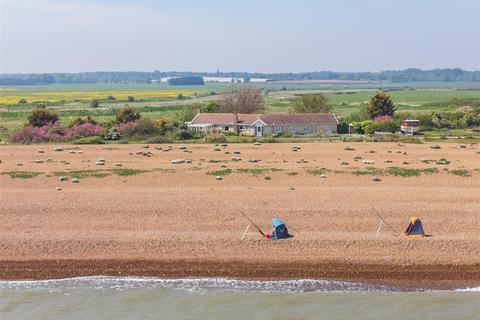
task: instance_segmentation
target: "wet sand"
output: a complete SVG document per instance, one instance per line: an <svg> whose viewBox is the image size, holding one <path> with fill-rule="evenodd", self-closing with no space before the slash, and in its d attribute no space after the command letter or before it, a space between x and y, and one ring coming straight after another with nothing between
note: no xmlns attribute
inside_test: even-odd
<svg viewBox="0 0 480 320"><path fill-rule="evenodd" d="M38 172L38 176L26 179L12 178L6 174L0 174L0 279L44 279L91 275L136 275L170 277L203 276L222 276L254 279L282 279L303 278L330 279L395 285L411 288L450 288L480 285L480 159L480 146L444 144L437 151L426 144L368 143L300 143L301 151L291 151L292 144L232 145L226 147L207 145L187 145L188 154L174 145L171 151L165 152L152 145L147 149L139 145L64 146L64 152L54 152L54 145L0 146L0 173L19 171ZM275 216L284 219L295 237L289 240L271 241L263 239L251 228L244 240L240 239L248 223L239 213L239 209L247 213L265 231L269 231L271 218ZM354 175L354 171L372 167L383 169L393 166L417 169L438 168L439 172L415 177L379 175L382 181L374 182L371 175ZM418 239L407 238L401 235L411 215L419 216L431 237ZM82 177L79 183L60 182L57 174L74 170L102 170L104 177ZM219 181L206 172L222 169L222 163L234 171ZM393 228L394 233L384 226L375 238L379 220L375 212L380 213ZM118 176L114 169L139 169L147 172L129 176ZM458 176L444 170L462 169L469 171L470 177ZM325 179L308 171L326 167ZM172 164L171 159L191 159L192 163ZM450 165L439 165L434 161L442 158L449 159ZM98 157L107 160L104 166L94 165ZM240 172L252 168L270 170L265 172ZM83 154L70 154L68 148L79 148ZM139 155L138 151L151 152L151 157ZM243 158L237 162L230 161L234 156ZM364 164L362 160L371 160L374 164ZM348 146L354 147L354 151L343 150ZM354 155L364 158L355 162ZM252 164L251 159L262 160Z"/></svg>

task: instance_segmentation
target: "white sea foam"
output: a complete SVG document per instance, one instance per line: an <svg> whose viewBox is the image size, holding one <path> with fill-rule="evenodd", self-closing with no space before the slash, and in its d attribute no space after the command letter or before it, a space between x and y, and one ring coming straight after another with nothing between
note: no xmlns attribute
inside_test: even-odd
<svg viewBox="0 0 480 320"><path fill-rule="evenodd" d="M475 287L477 288L464 288L455 290L455 291L460 292L480 292L480 287Z"/></svg>
<svg viewBox="0 0 480 320"><path fill-rule="evenodd" d="M187 291L192 292L199 292L207 290L253 291L256 292L307 292L330 291L399 291L396 288L387 286L325 280L300 279L294 280L241 280L225 278L191 278L171 279L148 277L110 277L96 276L94 277L83 277L63 279L43 280L26 280L0 281L0 290L13 289L46 289L53 290L58 289L87 287L99 290L125 290L133 288L155 288L162 287Z"/></svg>

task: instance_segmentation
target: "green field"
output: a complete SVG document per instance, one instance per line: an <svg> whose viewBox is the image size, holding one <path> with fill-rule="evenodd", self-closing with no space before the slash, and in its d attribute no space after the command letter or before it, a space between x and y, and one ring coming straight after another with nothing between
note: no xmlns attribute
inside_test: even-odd
<svg viewBox="0 0 480 320"><path fill-rule="evenodd" d="M118 109L128 104L139 110L143 117L155 119L160 118L171 119L175 113L188 105L201 105L212 99L218 99L221 93L234 89L236 85L228 84L208 84L204 86L170 86L166 84L100 85L60 85L0 87L0 139L4 139L8 134L23 127L31 110L41 103L58 112L64 126L76 117L90 115L100 122L113 120ZM389 84L367 83L342 84L302 83L258 83L253 85L263 89L265 93L265 113L290 112L294 100L301 94L316 92L321 92L325 94L338 117L344 117L359 109L379 88L386 90L397 106L397 112L419 113L449 111L454 111L460 106L449 103L453 99L463 99L480 102L480 83L441 83ZM100 108L90 108L91 99L100 99ZM18 104L19 99L27 99L27 104ZM128 102L128 96L134 97L134 102ZM113 96L116 100L108 100L107 96Z"/></svg>

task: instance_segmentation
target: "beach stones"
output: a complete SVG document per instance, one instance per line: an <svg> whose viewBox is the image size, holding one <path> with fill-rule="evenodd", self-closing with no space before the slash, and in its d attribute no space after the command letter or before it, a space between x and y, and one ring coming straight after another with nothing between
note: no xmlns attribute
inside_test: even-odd
<svg viewBox="0 0 480 320"><path fill-rule="evenodd" d="M215 175L215 179L218 180L222 180L223 178L222 177L217 175L216 177Z"/></svg>
<svg viewBox="0 0 480 320"><path fill-rule="evenodd" d="M375 176L371 179L375 182L379 182L382 181L379 177Z"/></svg>
<svg viewBox="0 0 480 320"><path fill-rule="evenodd" d="M102 158L100 158L96 160L95 164L98 165L104 165L106 164L106 160Z"/></svg>
<svg viewBox="0 0 480 320"><path fill-rule="evenodd" d="M352 151L356 150L352 147L349 146L343 149L346 151Z"/></svg>
<svg viewBox="0 0 480 320"><path fill-rule="evenodd" d="M239 157L233 157L230 159L234 162L237 162L243 160Z"/></svg>
<svg viewBox="0 0 480 320"><path fill-rule="evenodd" d="M434 149L441 149L441 146L437 144L434 144L429 146L431 147L429 148Z"/></svg>
<svg viewBox="0 0 480 320"><path fill-rule="evenodd" d="M59 179L59 181L68 181L68 177L66 176L60 176Z"/></svg>
<svg viewBox="0 0 480 320"><path fill-rule="evenodd" d="M56 148L55 146L53 150L57 152L59 152L63 151L63 147L57 146Z"/></svg>
<svg viewBox="0 0 480 320"><path fill-rule="evenodd" d="M173 164L182 164L186 162L186 160L184 159L175 159L170 161L172 165Z"/></svg>
<svg viewBox="0 0 480 320"><path fill-rule="evenodd" d="M79 179L75 177L76 178L74 178L70 181L73 183L78 183L81 181Z"/></svg>
<svg viewBox="0 0 480 320"><path fill-rule="evenodd" d="M373 164L376 163L372 160L363 160L362 163L365 164Z"/></svg>

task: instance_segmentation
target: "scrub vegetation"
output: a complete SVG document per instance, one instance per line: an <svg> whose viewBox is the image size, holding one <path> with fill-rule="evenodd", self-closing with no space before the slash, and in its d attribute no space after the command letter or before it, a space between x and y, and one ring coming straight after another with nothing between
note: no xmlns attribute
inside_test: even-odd
<svg viewBox="0 0 480 320"><path fill-rule="evenodd" d="M250 83L251 90L245 89L245 85L235 84L206 84L202 86L181 86L138 84L127 85L83 84L74 85L56 84L41 86L0 86L0 140L4 142L31 143L55 141L75 141L80 144L92 144L111 143L117 141L163 143L182 142L252 142L255 138L217 134L215 138L186 130L185 122L191 120L200 107L203 112L230 111L275 113L333 111L340 120L339 132L344 134L351 122L357 134L371 134L376 131L398 131L401 120L411 117L421 120L422 139L398 137L406 142L421 143L423 139L428 141L447 140L452 137L459 137L467 142L480 140L480 133L477 129L480 125L480 85L476 83L377 83L327 84L307 83ZM310 136L274 137L269 136L259 140L275 142L289 141L296 138L305 140L319 138ZM236 101L242 93L249 106L245 108L227 102ZM223 93L230 92L232 88L238 92L221 97ZM381 94L374 98L379 89L383 90ZM392 138L378 137L379 141Z"/></svg>

